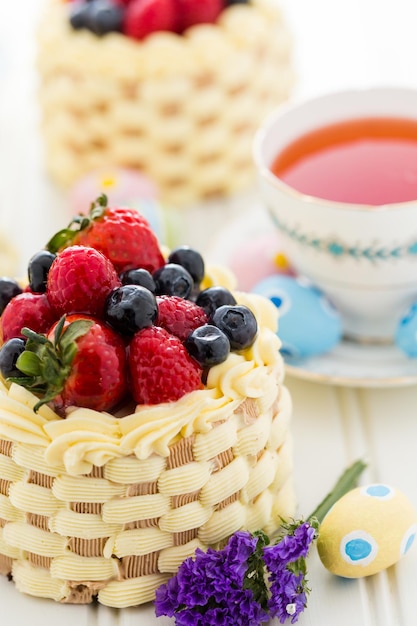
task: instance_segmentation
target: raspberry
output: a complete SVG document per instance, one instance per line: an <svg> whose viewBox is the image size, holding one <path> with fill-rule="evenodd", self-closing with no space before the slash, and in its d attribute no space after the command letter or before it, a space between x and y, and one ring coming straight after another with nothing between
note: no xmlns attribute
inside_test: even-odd
<svg viewBox="0 0 417 626"><path fill-rule="evenodd" d="M178 12L180 22L179 29L181 32L194 25L204 23L215 23L220 14L224 8L223 0L177 0Z"/></svg>
<svg viewBox="0 0 417 626"><path fill-rule="evenodd" d="M112 264L102 253L92 248L81 246L71 246L62 250L53 263L48 274L47 285L47 296L51 305L58 317L65 313L72 313L76 312L88 314L102 318L106 298L112 289L121 286L120 281Z"/></svg>
<svg viewBox="0 0 417 626"><path fill-rule="evenodd" d="M179 14L175 0L132 0L126 9L123 31L127 36L137 39L142 39L153 32L160 31L171 31L173 32L177 30L177 15Z"/></svg>
<svg viewBox="0 0 417 626"><path fill-rule="evenodd" d="M5 342L14 337L23 338L21 331L22 327L27 327L38 333L46 333L57 318L51 307L45 294L35 294L31 292L24 292L14 297L7 305L0 320L3 341Z"/></svg>
<svg viewBox="0 0 417 626"><path fill-rule="evenodd" d="M189 392L202 388L202 368L188 354L180 340L162 328L155 326L143 329L136 333L130 344L128 358L132 392L135 402L139 404L156 404L176 401Z"/></svg>
<svg viewBox="0 0 417 626"><path fill-rule="evenodd" d="M207 323L208 318L204 310L191 301L175 296L157 296L158 310L158 315L156 323L163 328L183 341L197 328Z"/></svg>

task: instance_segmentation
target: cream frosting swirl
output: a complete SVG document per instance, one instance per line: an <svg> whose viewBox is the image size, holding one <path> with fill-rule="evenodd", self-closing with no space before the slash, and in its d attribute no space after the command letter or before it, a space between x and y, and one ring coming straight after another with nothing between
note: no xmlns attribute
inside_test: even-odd
<svg viewBox="0 0 417 626"><path fill-rule="evenodd" d="M249 349L230 354L226 361L210 369L205 388L187 394L175 402L137 406L133 413L118 418L109 414L84 408L73 408L64 420L45 406L38 414L31 410L37 399L18 385L12 384L9 390L3 383L0 388L0 437L21 443L45 446L45 461L52 466L64 466L70 475L88 474L93 465L102 466L112 459L133 455L142 461L154 454L164 457L169 455L169 447L179 435L186 437L194 433L206 433L213 427L213 423L228 419L241 403L247 398L273 397L277 382L282 375L282 361L279 351L280 342L275 332L277 320L275 307L263 297L235 292L237 301L251 308L258 319L259 329L255 342Z"/></svg>

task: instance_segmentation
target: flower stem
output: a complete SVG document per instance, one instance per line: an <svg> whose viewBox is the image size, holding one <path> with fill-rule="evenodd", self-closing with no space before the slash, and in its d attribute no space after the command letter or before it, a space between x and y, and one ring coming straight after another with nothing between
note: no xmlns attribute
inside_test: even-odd
<svg viewBox="0 0 417 626"><path fill-rule="evenodd" d="M366 463L361 460L358 460L345 470L333 488L321 502L308 518L309 519L316 518L320 524L332 506L345 494L356 486L358 478L366 467Z"/></svg>

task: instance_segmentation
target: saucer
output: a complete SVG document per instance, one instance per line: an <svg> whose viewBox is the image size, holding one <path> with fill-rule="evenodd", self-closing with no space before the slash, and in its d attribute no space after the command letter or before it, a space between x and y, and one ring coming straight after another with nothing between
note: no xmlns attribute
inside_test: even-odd
<svg viewBox="0 0 417 626"><path fill-rule="evenodd" d="M396 345L372 344L360 343L344 339L331 352L308 358L300 358L284 357L287 375L301 379L336 385L354 387L393 387L417 384L417 359L408 358ZM233 265L232 261L235 251L247 241L251 241L275 230L265 208L254 203L251 208L247 207L238 217L228 221L214 239L210 242L206 255L208 262Z"/></svg>
<svg viewBox="0 0 417 626"><path fill-rule="evenodd" d="M350 387L392 387L412 385L417 383L417 359L409 358L394 345L370 345L344 340L328 353L312 357L299 359L284 357L287 375L298 378L317 382Z"/></svg>

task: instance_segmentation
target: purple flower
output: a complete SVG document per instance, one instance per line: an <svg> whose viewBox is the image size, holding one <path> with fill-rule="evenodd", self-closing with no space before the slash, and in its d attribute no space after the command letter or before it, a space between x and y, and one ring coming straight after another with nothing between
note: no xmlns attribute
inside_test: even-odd
<svg viewBox="0 0 417 626"><path fill-rule="evenodd" d="M249 558L255 551L258 539L247 532L236 532L229 541L224 550L226 557L226 561L229 572L237 581L242 582L247 569L247 562Z"/></svg>
<svg viewBox="0 0 417 626"><path fill-rule="evenodd" d="M181 565L176 575L156 591L155 611L157 616L165 615L175 618L176 626L228 626L258 626L270 618L255 598L252 590L245 587L245 575L248 569L248 559L254 555L259 538L245 532L237 532L231 538L223 550L216 551L210 548L205 552L197 549L194 558L188 558Z"/></svg>
<svg viewBox="0 0 417 626"><path fill-rule="evenodd" d="M271 596L268 602L268 608L272 617L278 617L282 624L291 616L291 623L295 623L298 619L300 613L305 609L307 601L304 586L304 576L302 573L297 575L285 568L270 575L269 580L271 584L270 589Z"/></svg>
<svg viewBox="0 0 417 626"><path fill-rule="evenodd" d="M283 567L290 563L307 556L311 544L315 537L315 528L306 522L294 527L290 527L294 534L285 534L276 545L268 546L264 548L264 556L267 566L270 571L274 571Z"/></svg>

